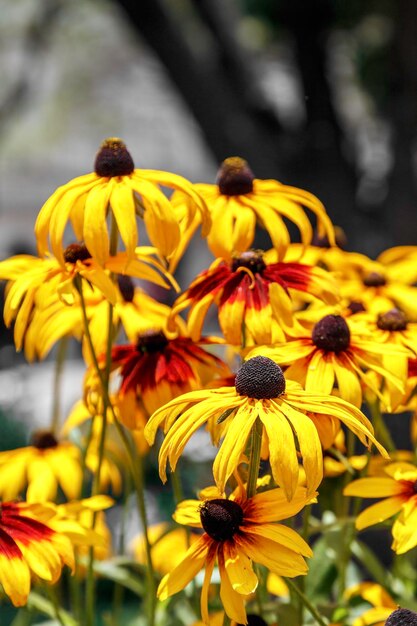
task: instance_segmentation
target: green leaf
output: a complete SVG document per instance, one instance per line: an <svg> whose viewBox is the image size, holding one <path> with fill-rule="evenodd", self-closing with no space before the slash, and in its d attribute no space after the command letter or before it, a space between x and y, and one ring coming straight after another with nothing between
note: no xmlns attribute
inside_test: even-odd
<svg viewBox="0 0 417 626"><path fill-rule="evenodd" d="M374 553L366 544L356 538L351 545L352 554L356 557L367 570L375 581L386 588L388 583L389 572L387 570L381 563Z"/></svg>

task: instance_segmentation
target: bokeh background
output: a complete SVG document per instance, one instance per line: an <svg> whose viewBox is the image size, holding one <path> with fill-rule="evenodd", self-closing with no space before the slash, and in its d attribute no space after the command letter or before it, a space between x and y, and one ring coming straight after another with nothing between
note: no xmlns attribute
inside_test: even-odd
<svg viewBox="0 0 417 626"><path fill-rule="evenodd" d="M177 0L2 0L0 27L0 259L19 252L35 252L33 225L40 207L57 186L92 169L95 153L103 138L117 135L125 140L137 167L167 169L197 182L214 182L219 161L234 154L246 158L258 178L272 178L313 191L324 203L333 222L345 230L348 248L374 256L391 245L417 244L416 139L417 115L417 4L416 0ZM29 368L14 350L11 333L0 325L0 448L6 449L26 442L29 431L50 419L53 355L47 363ZM83 367L75 352L63 386L63 414L80 395ZM206 266L207 254L198 240L192 250L193 268Z"/></svg>

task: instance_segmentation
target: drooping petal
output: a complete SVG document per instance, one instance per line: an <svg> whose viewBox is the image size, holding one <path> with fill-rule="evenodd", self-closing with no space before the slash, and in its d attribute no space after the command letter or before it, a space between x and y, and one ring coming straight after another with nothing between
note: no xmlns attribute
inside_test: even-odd
<svg viewBox="0 0 417 626"><path fill-rule="evenodd" d="M157 594L159 599L163 600L185 588L188 584L202 568L206 560L210 543L204 536L199 538L196 542L191 545L180 564L175 567L172 571L163 578L158 588Z"/></svg>
<svg viewBox="0 0 417 626"><path fill-rule="evenodd" d="M222 550L219 550L218 559L221 583L220 586L220 596L226 615L240 624L246 624L247 620L244 600L241 594L237 593L233 588L229 579L225 566Z"/></svg>
<svg viewBox="0 0 417 626"><path fill-rule="evenodd" d="M225 568L230 582L234 591L243 595L247 595L254 592L258 585L258 579L252 568L251 562L247 555L243 551L238 549L233 541L225 541L223 545L223 552Z"/></svg>

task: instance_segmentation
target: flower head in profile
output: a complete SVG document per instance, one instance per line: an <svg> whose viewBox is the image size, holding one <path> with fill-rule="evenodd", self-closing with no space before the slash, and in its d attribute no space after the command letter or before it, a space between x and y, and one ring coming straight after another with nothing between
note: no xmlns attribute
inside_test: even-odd
<svg viewBox="0 0 417 626"><path fill-rule="evenodd" d="M59 486L69 500L79 498L82 480L81 455L77 446L67 441L59 441L50 430L38 430L33 433L30 446L0 452L0 498L7 500L15 499L27 488L27 501L32 502L42 502L55 500Z"/></svg>
<svg viewBox="0 0 417 626"><path fill-rule="evenodd" d="M212 220L212 226L208 236L208 246L215 256L231 260L233 252L242 253L252 246L255 234L255 228L258 224L268 231L273 246L278 252L281 261L290 242L290 236L284 219L288 219L298 228L304 245L309 244L313 237L313 229L303 207L308 209L315 215L320 232L327 235L330 241L334 246L334 234L332 224L322 203L312 194L301 189L285 185L275 180L266 180L256 179L247 162L239 157L229 157L222 162L217 177L217 184L195 184L195 190L206 200ZM182 219L182 241L189 241L199 224L198 217L190 221ZM182 194L178 193L173 196L173 203L180 215L184 214L188 199Z"/></svg>
<svg viewBox="0 0 417 626"><path fill-rule="evenodd" d="M227 481L240 463L252 429L258 418L263 424L263 437L267 444L272 474L277 484L281 486L289 501L294 495L298 482L300 452L306 476L308 494L313 493L323 478L323 456L320 438L322 432L328 429L334 430L334 423L342 422L366 445L375 444L382 454L387 454L374 438L372 424L358 409L338 397L306 392L295 382L286 380L280 367L269 358L259 356L247 360L238 372L233 386L189 392L172 400L153 414L145 427L145 434L150 444L154 441L158 427L163 425L166 435L159 452L159 469L162 480L166 481L166 468L168 461L174 470L188 440L197 429L209 421L213 426L215 442L224 437L213 466L213 474L220 491L224 490Z"/></svg>
<svg viewBox="0 0 417 626"><path fill-rule="evenodd" d="M180 190L191 203L197 205L203 216L205 223L209 226L209 219L204 202L191 184L181 176L161 171L136 169L124 142L117 138L108 138L103 143L96 156L94 172L74 179L57 189L41 208L35 226L39 255L44 256L48 249L48 237L53 252L59 262L64 263L62 242L68 221L71 221L77 239L84 240L94 259L101 265L105 264L109 256L110 243L107 222L109 210L117 224L120 236L125 246L128 259L133 259L138 241L137 215L143 218L150 241L156 246L162 255L167 256L173 253L180 240L180 231L173 209L168 199L161 190L161 186Z"/></svg>
<svg viewBox="0 0 417 626"><path fill-rule="evenodd" d="M47 521L55 514L50 508L37 504L29 504L25 502L2 502L0 506L0 582L6 594L15 606L24 606L27 601L31 585L31 579L33 575L50 584L54 584L59 578L64 564L69 565L73 570L74 564L74 556L70 538L64 533L53 529Z"/></svg>
<svg viewBox="0 0 417 626"><path fill-rule="evenodd" d="M112 370L119 371L121 379L120 393L123 397L131 391L141 398L146 410L150 414L180 394L190 390L200 388L205 380L210 380L215 375L223 376L229 374L229 369L223 361L209 352L186 336L179 335L170 340L162 329L152 329L140 334L134 344L115 346L112 351ZM204 339L199 342L206 345L211 343L210 339Z"/></svg>
<svg viewBox="0 0 417 626"><path fill-rule="evenodd" d="M328 314L290 340L266 350L266 354L281 365L288 365L286 376L298 382L305 387L306 391L329 394L337 387L340 397L358 407L362 405L362 385L371 386L373 392L381 398L381 394L377 386L372 386L372 381L366 375L367 370L374 371L392 382L400 391L404 393L404 381L382 366L382 355L408 355L407 349L397 344L382 344L373 339L366 327L358 327L340 315ZM258 354L261 349L256 347L249 356Z"/></svg>
<svg viewBox="0 0 417 626"><path fill-rule="evenodd" d="M84 291L90 293L91 285L107 300L113 304L117 302L118 292L108 273L131 276L146 280L165 288L176 286L175 282L162 266L152 255L155 250L148 247L135 249L135 259L129 260L125 252L109 257L103 267L97 264L85 244L73 243L66 248L63 254L64 262L63 266L56 258L41 258L28 255L19 255L0 262L0 279L8 280L4 312L5 325L9 326L15 321L14 335L17 349L21 348L36 311L43 311L52 307L54 317L58 301L66 305L80 304L79 290L81 282L89 288ZM63 327L68 328L68 321L73 322L70 326L79 324L82 312L78 310L74 315L62 315ZM36 322L39 331L41 321L50 321L50 311L45 316L37 317Z"/></svg>
<svg viewBox="0 0 417 626"><path fill-rule="evenodd" d="M402 554L417 546L417 467L410 463L396 462L388 465L384 468L384 475L358 479L350 483L344 490L344 495L351 496L357 496L365 498L383 498L380 502L368 507L359 514L356 520L356 527L361 530L390 518L399 513L399 515L393 523L392 530L393 539L392 548L397 554Z"/></svg>
<svg viewBox="0 0 417 626"><path fill-rule="evenodd" d="M245 597L257 588L258 578L252 567L253 562L263 565L276 575L291 577L307 574L307 565L303 557L312 557L311 549L295 531L277 522L294 515L302 509L309 501L304 488L298 487L292 502L288 503L282 489L276 488L247 498L243 488L233 493L230 498L217 497L200 500L187 500L179 504L173 518L179 523L203 529L204 533L193 543L179 564L161 580L157 596L162 600L184 589L204 566L205 573L201 596L201 610L203 622L209 624L208 597L209 586L216 562L220 573L220 597L226 614L240 624L246 624Z"/></svg>
<svg viewBox="0 0 417 626"><path fill-rule="evenodd" d="M209 268L195 279L190 286L177 300L173 308L174 314L190 306L188 326L192 339L197 340L201 335L203 323L211 304L215 303L218 307L219 322L226 342L233 345L257 345L270 344L285 340L285 328L293 325L292 305L291 294L306 293L327 303L335 304L337 300L337 285L331 275L320 268L296 263L268 263L268 254L261 251L250 250L234 256L230 262L218 258Z"/></svg>

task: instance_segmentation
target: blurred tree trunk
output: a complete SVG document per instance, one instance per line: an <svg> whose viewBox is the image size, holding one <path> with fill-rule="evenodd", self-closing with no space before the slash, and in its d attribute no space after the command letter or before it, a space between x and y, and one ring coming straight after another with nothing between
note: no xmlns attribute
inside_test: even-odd
<svg viewBox="0 0 417 626"><path fill-rule="evenodd" d="M199 125L205 136L208 145L219 162L228 156L237 155L244 157L249 161L256 175L260 177L278 176L279 160L276 148L276 139L259 125L246 110L215 62L215 57L197 59L189 48L181 31L181 24L176 22L160 0L117 0L128 16L132 25L154 51L165 67Z"/></svg>
<svg viewBox="0 0 417 626"><path fill-rule="evenodd" d="M416 154L417 106L417 2L413 0L397 0L397 17L391 58L390 79L390 109L389 113L393 134L392 148L393 152L393 165L387 202L387 212L392 242L396 244L416 244L417 222Z"/></svg>

